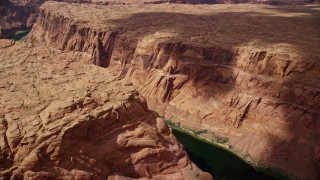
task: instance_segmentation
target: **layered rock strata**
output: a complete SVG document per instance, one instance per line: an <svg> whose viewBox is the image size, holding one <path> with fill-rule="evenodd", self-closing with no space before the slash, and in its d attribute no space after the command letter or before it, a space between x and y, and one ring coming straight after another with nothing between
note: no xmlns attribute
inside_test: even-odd
<svg viewBox="0 0 320 180"><path fill-rule="evenodd" d="M39 6L43 3L47 1L53 1L73 3L87 4L110 5L119 5L142 4L162 4L166 3L189 4L229 4L248 3L261 4L284 5L294 5L303 4L318 3L318 0L1 0L0 5L0 17L1 15L0 24L0 38L11 38L17 31L29 29L33 24L37 18Z"/></svg>
<svg viewBox="0 0 320 180"><path fill-rule="evenodd" d="M55 47L66 52L73 52L80 60L113 70L119 77L128 78L147 100L150 107L161 115L190 128L205 129L218 135L228 137L230 146L243 154L243 157L250 157L257 166L272 167L282 170L292 176L314 179L319 178L320 146L320 101L319 97L320 83L318 76L320 71L319 44L320 40L319 13L319 6L279 7L256 5L225 5L207 6L165 5L113 6L107 7L92 5L73 5L49 2L41 7L40 16L29 38L29 43L35 45L41 44Z"/></svg>
<svg viewBox="0 0 320 180"><path fill-rule="evenodd" d="M183 148L176 140L169 127L148 108L145 101L127 80L120 80L105 69L92 65L86 65L77 61L74 56L57 50L44 47L30 48L24 43L13 44L7 41L1 40L0 55L0 179L104 179L108 178L119 179L141 178L164 179L212 179L211 175L201 172L189 159Z"/></svg>

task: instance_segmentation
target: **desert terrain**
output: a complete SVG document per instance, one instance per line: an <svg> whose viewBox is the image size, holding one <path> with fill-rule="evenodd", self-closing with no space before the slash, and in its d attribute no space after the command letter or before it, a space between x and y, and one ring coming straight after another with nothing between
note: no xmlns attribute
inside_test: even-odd
<svg viewBox="0 0 320 180"><path fill-rule="evenodd" d="M81 179L122 178L127 177L136 178L141 177L159 179L212 179L209 174L201 172L188 158L182 146L178 144L169 127L148 108L146 102L133 87L131 83L125 80L120 80L104 69L93 65L86 65L77 61L75 57L57 50L44 47L31 48L25 43L14 43L4 40L0 40L1 44L0 96L1 100L0 113L0 156L0 179L7 179Z"/></svg>
<svg viewBox="0 0 320 180"><path fill-rule="evenodd" d="M146 167L146 161L135 161L136 148L130 148L123 153L131 157L116 165L103 165L111 169L128 163L136 168L133 173L130 168L117 171L116 176L156 178L169 177L187 178L186 171L192 171L193 178L212 178L208 174L200 171L188 158L182 146L178 144L167 126L163 123L162 118L190 132L199 132L199 136L215 143L216 136L226 139L221 145L228 148L257 168L269 168L274 169L291 178L306 179L320 179L320 79L320 4L311 4L282 6L276 6L261 4L203 4L199 5L134 1L124 4L119 1L105 3L89 2L84 3L44 2L37 11L37 19L31 20L32 30L24 41L15 43L8 40L2 41L1 66L3 74L3 86L0 96L3 109L4 135L8 128L7 111L15 114L20 125L13 142L3 144L11 150L10 161L3 169L10 175L29 176L29 171L42 172L38 169L29 168L23 169L21 157L34 156L31 152L38 151L37 141L27 141L34 151L23 149L20 140L29 137L28 133L23 133L27 115L40 116L35 127L41 130L35 139L42 137L41 133L47 134L50 139L43 140L44 144L50 144L52 139L63 150L66 124L80 123L84 120L79 114L90 114L88 121L93 123L100 118L91 114L108 106L113 108L126 108L120 124L115 123L114 127L119 127L117 139L115 134L111 136L112 143L121 143L118 137L127 137L126 125L135 129L141 126L146 129L141 143L153 142L153 145L138 145L140 152L148 148L151 155L164 148L166 152L153 165L165 161L169 168L159 168L155 171L142 172ZM62 151L46 151L51 163L48 168L58 167L65 169L63 175L51 170L49 175L63 177L73 173L64 157L79 159L92 155L75 152L81 147L97 150L98 148L82 141L83 146L75 147L67 155ZM35 89L38 100L25 98L28 86L41 87ZM108 134L111 130L94 129L100 135L93 135L87 138L99 139ZM77 101L75 97L82 99L91 98L95 105L85 108L82 101ZM96 160L108 156L110 149L91 157ZM84 169L86 177L100 175L90 169ZM178 155L168 147L167 143L176 144ZM115 171L102 169L97 161L101 173L105 175ZM135 108L141 106L143 110L129 110L126 103ZM26 102L31 103L31 108L23 108ZM106 97L115 99L108 101L100 101ZM47 114L57 114L58 118L49 119L53 116ZM84 94L88 85L90 94ZM68 140L73 143L79 144L78 140ZM7 108L11 103L16 109ZM56 101L64 101L59 105L55 105ZM119 106L112 107L115 100ZM88 76L88 82L82 80ZM158 129L165 128L166 133ZM28 76L25 83L23 76ZM181 165L181 157L185 162ZM127 96L134 97L133 101ZM83 158L81 162L87 163ZM71 121L69 116L75 119Z"/></svg>

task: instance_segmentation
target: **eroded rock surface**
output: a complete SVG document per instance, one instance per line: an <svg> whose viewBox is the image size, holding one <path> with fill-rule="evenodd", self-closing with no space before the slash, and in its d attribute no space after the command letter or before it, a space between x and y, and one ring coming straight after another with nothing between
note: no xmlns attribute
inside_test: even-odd
<svg viewBox="0 0 320 180"><path fill-rule="evenodd" d="M320 145L320 95L320 81L318 77L320 70L319 45L320 39L319 6L279 7L259 5L225 5L205 6L167 5L141 5L121 6L71 5L51 2L44 4L41 8L40 16L32 32L28 41L35 46L39 44L55 47L66 52L73 52L79 60L109 68L120 77L128 78L147 100L149 106L160 114L187 127L208 130L222 136L228 137L230 145L245 156L250 158L259 166L273 167L285 171L288 175L313 179L319 179Z"/></svg>
<svg viewBox="0 0 320 180"><path fill-rule="evenodd" d="M166 3L183 4L211 4L250 3L261 4L284 5L288 5L307 4L320 2L317 0L0 0L0 38L11 38L17 31L22 30L27 30L31 28L37 17L39 8L41 4L47 1L53 1L73 3L86 4L111 5L116 5L147 4L162 4Z"/></svg>
<svg viewBox="0 0 320 180"><path fill-rule="evenodd" d="M201 172L196 166L192 164L183 148L176 140L169 127L148 108L145 101L128 81L118 79L105 69L92 65L86 65L77 61L72 54L62 53L61 51L44 47L30 48L24 43L19 42L12 46L7 46L8 42L1 40L0 44L6 44L0 50L0 178L8 178L41 179L45 178L80 179L129 178L180 179L212 179L211 175Z"/></svg>

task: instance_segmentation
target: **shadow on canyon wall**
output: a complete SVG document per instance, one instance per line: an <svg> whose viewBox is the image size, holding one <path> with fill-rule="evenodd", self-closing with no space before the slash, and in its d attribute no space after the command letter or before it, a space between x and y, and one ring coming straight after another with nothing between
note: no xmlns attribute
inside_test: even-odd
<svg viewBox="0 0 320 180"><path fill-rule="evenodd" d="M174 33L173 37L162 42L169 43L195 41L205 47L211 44L216 44L227 51L238 47L261 45L260 49L273 46L272 50L277 51L277 47L288 49L281 53L280 61L266 62L264 69L256 70L254 65L246 71L253 74L264 75L263 79L273 76L277 83L270 82L260 86L255 95L260 96L260 101L266 99L266 103L264 108L266 117L261 117L261 123L265 124L270 120L281 126L281 130L275 129L275 133L268 136L268 149L263 152L262 159L277 168L286 170L291 174L313 179L320 178L320 149L320 136L319 132L320 122L320 81L319 77L320 63L319 51L320 37L320 14L319 6L308 6L296 8L286 7L277 7L265 6L266 12L229 12L211 13L207 15L202 15L182 13L137 13L125 19L116 20L112 23L125 32L135 33L136 38L149 37L158 32L163 33ZM219 94L227 94L233 91L242 92L237 87L235 79L231 79L226 82L216 79L210 79L215 87L228 86L228 88L219 88ZM226 65L238 68L234 56L228 61L208 56L207 63ZM282 75L277 70L277 63L281 66L281 59L288 62L282 68ZM259 116L253 114L255 110L248 112L245 120ZM143 27L136 26L142 22L147 25L148 30ZM233 69L229 69L227 73L233 74ZM209 69L204 74L214 73ZM277 11L277 13L271 12L267 10ZM205 56L209 52L203 52Z"/></svg>

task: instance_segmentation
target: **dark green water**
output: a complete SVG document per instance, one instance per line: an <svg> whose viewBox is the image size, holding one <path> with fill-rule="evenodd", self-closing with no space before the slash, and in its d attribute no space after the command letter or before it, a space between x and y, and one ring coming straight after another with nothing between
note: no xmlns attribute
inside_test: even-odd
<svg viewBox="0 0 320 180"><path fill-rule="evenodd" d="M31 30L23 30L15 32L12 36L9 37L9 39L11 39L15 41L18 41L24 39L25 35L26 37L30 31Z"/></svg>
<svg viewBox="0 0 320 180"><path fill-rule="evenodd" d="M244 161L235 155L225 150L213 145L200 140L189 134L173 128L173 133L181 144L183 144L191 160L202 170L210 173L214 176L215 180L269 180L274 179L265 175L260 172L257 172L254 168Z"/></svg>

